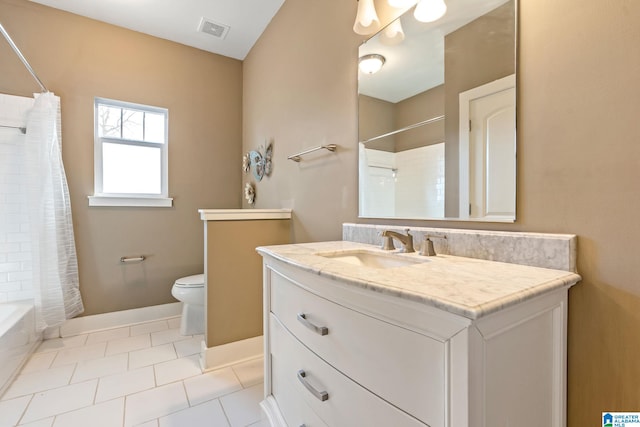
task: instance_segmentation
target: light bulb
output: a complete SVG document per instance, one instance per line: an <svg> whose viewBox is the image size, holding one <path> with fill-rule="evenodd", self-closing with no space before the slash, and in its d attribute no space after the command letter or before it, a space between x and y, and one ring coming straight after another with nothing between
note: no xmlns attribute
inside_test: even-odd
<svg viewBox="0 0 640 427"><path fill-rule="evenodd" d="M353 28L354 32L361 35L366 35L371 34L379 30L380 26L380 22L375 9L373 0L358 0L358 6L356 19Z"/></svg>
<svg viewBox="0 0 640 427"><path fill-rule="evenodd" d="M414 11L414 16L418 21L425 22L431 22L435 21L439 19L446 13L447 7L444 0L421 0L417 5Z"/></svg>
<svg viewBox="0 0 640 427"><path fill-rule="evenodd" d="M383 30L380 36L380 43L387 45L396 45L400 43L404 40L405 36L404 32L402 28L400 19L396 19Z"/></svg>
<svg viewBox="0 0 640 427"><path fill-rule="evenodd" d="M400 9L405 9L410 7L416 4L416 0L388 0L388 4L392 7Z"/></svg>

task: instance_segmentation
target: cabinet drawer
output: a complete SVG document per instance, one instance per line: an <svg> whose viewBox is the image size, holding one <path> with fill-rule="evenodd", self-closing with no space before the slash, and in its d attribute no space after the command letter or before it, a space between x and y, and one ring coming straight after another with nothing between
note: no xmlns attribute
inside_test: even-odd
<svg viewBox="0 0 640 427"><path fill-rule="evenodd" d="M289 427L328 427L304 400L291 382L287 380L286 375L278 374L280 375L272 375L271 386L271 393L276 400L281 414ZM279 358L271 364L277 366L277 372L283 372Z"/></svg>
<svg viewBox="0 0 640 427"><path fill-rule="evenodd" d="M271 311L294 336L315 353L338 370L364 387L432 427L444 427L445 408L445 344L441 342L339 305L305 290L272 270L270 299ZM306 322L326 330L326 335ZM305 316L300 320L299 315Z"/></svg>
<svg viewBox="0 0 640 427"><path fill-rule="evenodd" d="M287 384L295 396L299 395L323 422L332 427L374 426L415 427L424 427L424 424L394 407L369 391L364 389L330 366L310 351L286 330L272 313L269 322L272 380L277 384ZM316 394L321 392L326 393L326 401Z"/></svg>

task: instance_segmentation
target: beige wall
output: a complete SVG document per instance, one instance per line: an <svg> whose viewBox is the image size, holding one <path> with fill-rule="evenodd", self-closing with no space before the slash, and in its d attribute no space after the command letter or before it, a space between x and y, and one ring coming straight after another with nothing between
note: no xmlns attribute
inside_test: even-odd
<svg viewBox="0 0 640 427"><path fill-rule="evenodd" d="M87 315L172 302L171 287L175 278L203 272L204 254L203 229L197 208L237 208L242 204L240 187L242 70L241 62L56 10L23 0L0 0L0 20L48 88L61 97L62 107L63 158L69 183L79 264L81 291ZM93 99L97 96L169 108L169 191L174 200L174 208L118 208L88 207L87 196L93 194ZM28 96L40 90L5 42L0 38L0 92ZM143 254L149 258L141 264L119 265L120 256Z"/></svg>
<svg viewBox="0 0 640 427"><path fill-rule="evenodd" d="M290 243L291 233L291 219L274 220L206 221L206 295L207 307L205 339L208 348L263 335L263 307L262 258L254 248L261 246L284 244Z"/></svg>
<svg viewBox="0 0 640 427"><path fill-rule="evenodd" d="M521 231L572 233L578 234L578 268L584 280L570 291L569 326L569 427L599 426L602 411L638 410L640 399L640 275L636 267L640 232L638 213L640 209L640 126L638 103L640 96L640 55L636 54L640 41L640 1L520 0L517 222L511 225L464 222L404 221L400 224ZM293 204L295 241L340 239L342 221L357 221L357 96L356 65L358 44L363 40L351 31L356 9L356 1L330 0L287 0L244 64L244 151L253 147L265 137L275 136L276 152L274 174L267 182L258 184L258 205L264 208ZM322 142L333 142L342 146L335 155L308 157L299 165L286 160L287 155ZM381 220L359 220L372 223L394 223Z"/></svg>
<svg viewBox="0 0 640 427"><path fill-rule="evenodd" d="M359 132L359 140L365 140L391 132L397 129L396 124L396 104L376 98L360 94L358 96L358 104L359 118L358 122ZM370 149L374 149L383 151L394 152L395 148L396 135L392 135L367 143L366 147Z"/></svg>
<svg viewBox="0 0 640 427"><path fill-rule="evenodd" d="M396 103L386 101L360 94L358 96L358 116L359 140L363 140L389 133L434 117L444 115L444 86L441 85ZM402 151L442 142L444 141L444 121L438 121L369 142L365 146L370 149L393 152Z"/></svg>
<svg viewBox="0 0 640 427"><path fill-rule="evenodd" d="M445 102L444 95L445 94L444 85L440 85L397 103L396 108L396 128L398 129L429 119L443 115ZM396 141L396 152L439 143L444 142L444 121L437 121L398 134Z"/></svg>

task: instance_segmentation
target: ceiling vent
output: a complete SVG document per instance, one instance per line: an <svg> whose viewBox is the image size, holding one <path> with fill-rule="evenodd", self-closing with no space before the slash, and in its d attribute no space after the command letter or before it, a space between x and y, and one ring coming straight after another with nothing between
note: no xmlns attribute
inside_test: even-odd
<svg viewBox="0 0 640 427"><path fill-rule="evenodd" d="M230 27L226 25L215 22L209 19L202 17L199 27L199 31L213 36L221 40L223 40L227 35L230 29Z"/></svg>

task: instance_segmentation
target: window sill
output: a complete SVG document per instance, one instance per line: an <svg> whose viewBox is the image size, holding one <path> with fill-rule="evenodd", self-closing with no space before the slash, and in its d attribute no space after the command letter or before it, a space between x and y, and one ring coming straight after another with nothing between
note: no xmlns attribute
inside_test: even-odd
<svg viewBox="0 0 640 427"><path fill-rule="evenodd" d="M160 197L156 198L134 197L120 197L98 196L88 196L90 207L172 207L173 202L173 198L164 198Z"/></svg>

